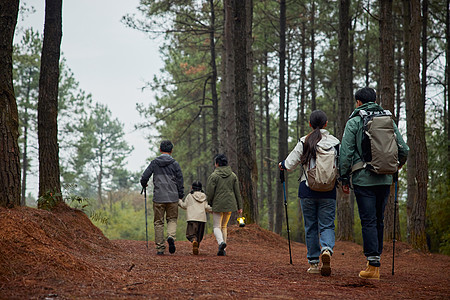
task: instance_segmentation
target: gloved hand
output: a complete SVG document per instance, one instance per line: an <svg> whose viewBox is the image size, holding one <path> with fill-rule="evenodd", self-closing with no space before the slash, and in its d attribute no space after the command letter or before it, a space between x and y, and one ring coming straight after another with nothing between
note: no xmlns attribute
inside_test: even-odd
<svg viewBox="0 0 450 300"><path fill-rule="evenodd" d="M338 178L338 182L340 182L342 186L346 185L350 185L350 178L347 176L342 176Z"/></svg>
<svg viewBox="0 0 450 300"><path fill-rule="evenodd" d="M143 180L140 181L142 188L145 188L149 185L146 183L149 183Z"/></svg>

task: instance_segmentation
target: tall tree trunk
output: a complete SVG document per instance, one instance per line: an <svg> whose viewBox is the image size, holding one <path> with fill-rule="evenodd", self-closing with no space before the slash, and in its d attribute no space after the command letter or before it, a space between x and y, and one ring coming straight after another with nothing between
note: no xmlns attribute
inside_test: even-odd
<svg viewBox="0 0 450 300"><path fill-rule="evenodd" d="M28 124L29 120L28 111L28 107L26 105L25 109L24 116L23 136L22 169L22 182L21 197L21 201L20 205L22 206L26 206L26 186L27 178L28 164L29 166L28 159L27 149L28 143ZM28 100L27 101L27 105L28 104ZM28 94L27 97L28 98Z"/></svg>
<svg viewBox="0 0 450 300"><path fill-rule="evenodd" d="M405 92L405 96L407 121L407 125L412 116L412 112L407 112L410 110L411 96L411 85L409 81L410 66L410 40L411 34L410 23L411 19L410 4L410 0L403 0L403 35L404 43L403 47L404 59L404 68ZM408 155L407 172L407 202L406 200L408 242L410 242L411 222L413 205L417 196L417 188L415 182L416 164L415 153L412 148ZM412 146L411 141L411 131L407 129L407 140L410 147Z"/></svg>
<svg viewBox="0 0 450 300"><path fill-rule="evenodd" d="M350 50L349 43L349 30L351 22L349 13L350 5L350 0L340 0L339 11L339 70L338 93L338 111L337 134L340 140L342 137L348 116L348 109L352 100L349 87L349 81L351 81L349 74L351 64L349 54ZM336 238L340 240L345 240L349 241L353 240L353 211L352 198L347 194L342 193L341 189L337 189L337 205L336 209L337 213L337 221Z"/></svg>
<svg viewBox="0 0 450 300"><path fill-rule="evenodd" d="M380 51L379 55L380 59L380 103L383 108L389 110L394 116L394 97L395 93L394 78L395 71L394 70L394 40L395 40L393 24L392 7L393 3L392 0L379 0L380 10L379 28L380 36ZM399 225L399 215L398 206L394 205L395 197L395 192L394 185L391 185L391 191L388 200L385 212L384 225L384 240L393 240L394 224L398 227L394 230L398 233L400 228ZM394 222L394 215L396 216L396 220ZM396 213L394 210L394 206L396 207Z"/></svg>
<svg viewBox="0 0 450 300"><path fill-rule="evenodd" d="M216 85L217 79L216 53L215 40L215 14L214 1L210 0L210 42L211 68L212 72L211 79L211 90L213 110L213 114L212 133L211 131L212 139L212 154L214 155L219 152L218 129L218 121L219 117L218 108L218 98Z"/></svg>
<svg viewBox="0 0 450 300"><path fill-rule="evenodd" d="M311 75L311 109L312 111L316 110L316 101L315 80L315 43L316 45L315 36L315 0L312 0L311 3L311 21L310 19L311 25L311 63L310 67Z"/></svg>
<svg viewBox="0 0 450 300"><path fill-rule="evenodd" d="M397 22L398 17L396 15L394 18L394 28L396 28L395 35L396 58L396 71L395 69L396 75L395 79L396 91L396 107L395 118L396 124L399 124L402 98L401 99L402 85L402 67L403 69L402 62L402 41L403 39L401 35L401 30L399 30L400 26Z"/></svg>
<svg viewBox="0 0 450 300"><path fill-rule="evenodd" d="M265 150L267 161L266 165L267 165L266 171L267 173L267 187L268 185L267 194L267 199L268 221L268 226L270 231L274 231L274 214L275 210L274 207L272 186L273 182L272 174L273 174L272 162L270 161L271 157L271 133L270 126L271 128L270 115L270 103L269 88L268 65L268 54L266 50L264 53L264 79L265 85L264 89L265 93L265 119L266 141L266 146Z"/></svg>
<svg viewBox="0 0 450 300"><path fill-rule="evenodd" d="M446 5L446 66L445 71L446 69L445 78L445 94L444 98L446 98L446 107L444 115L445 120L444 121L445 127L447 131L447 149L448 161L450 161L450 112L449 114L450 106L450 49L450 0L447 0ZM450 176L450 169L447 170L447 177ZM450 164L447 164L449 167L450 168Z"/></svg>
<svg viewBox="0 0 450 300"><path fill-rule="evenodd" d="M369 51L370 47L369 28L369 13L365 13L365 23L366 21L365 28L365 85L367 88L370 84L369 69ZM367 10L370 11L370 0L367 0Z"/></svg>
<svg viewBox="0 0 450 300"><path fill-rule="evenodd" d="M21 190L20 177L20 158L18 142L19 132L19 120L16 100L14 94L12 64L13 42L14 33L17 21L19 6L19 0L2 0L0 3L0 100L0 197L0 207L6 207L11 208L15 206L20 206L20 194Z"/></svg>
<svg viewBox="0 0 450 300"><path fill-rule="evenodd" d="M287 125L285 119L285 101L286 103L285 94L286 91L285 80L286 46L286 0L280 0L280 30L279 69L280 87L279 94L280 92L279 101L279 126L278 149L278 160L281 161L285 159L287 155ZM283 204L284 200L283 193L283 188L279 180L277 183L277 198L276 205L275 228L274 232L281 235L284 211Z"/></svg>
<svg viewBox="0 0 450 300"><path fill-rule="evenodd" d="M265 198L264 175L264 143L264 95L263 97L264 89L264 83L263 85L264 79L263 69L261 66L258 78L258 85L259 91L258 96L259 100L258 102L259 118L258 123L259 139L259 187L258 204L258 208L263 208L263 199Z"/></svg>
<svg viewBox="0 0 450 300"><path fill-rule="evenodd" d="M256 139L255 114L256 107L254 99L253 85L254 77L253 67L254 63L252 45L253 47L253 0L245 0L246 14L246 60L247 64L246 65L248 100L248 113L250 137L249 145L250 147L250 152L249 163L251 163L251 179L252 189L251 200L253 201L252 208L252 215L254 215L253 222L258 223L259 212L257 192L258 178L258 169L256 157Z"/></svg>
<svg viewBox="0 0 450 300"><path fill-rule="evenodd" d="M97 195L99 203L102 207L104 206L102 194L102 190L103 172L103 157L101 153L100 156L100 160L99 171L97 177Z"/></svg>
<svg viewBox="0 0 450 300"><path fill-rule="evenodd" d="M220 120L221 128L221 150L229 159L230 165L234 171L236 169L237 164L236 143L236 126L235 109L234 68L235 70L233 41L234 37L233 22L233 0L224 0L224 34L223 67L223 92L221 98L221 116Z"/></svg>
<svg viewBox="0 0 450 300"><path fill-rule="evenodd" d="M409 216L410 230L409 234L411 243L414 248L425 251L427 248L425 228L426 216L428 171L427 160L427 152L425 136L425 104L421 95L419 74L420 70L420 38L421 16L420 0L411 0L409 4L411 16L409 25L410 29L409 64L409 71L407 75L407 83L410 87L410 97L407 101L407 128L408 142L411 154L410 159L414 161L415 167L412 171L408 165L408 172L412 172L412 176L408 176L408 194L408 198L410 197L409 192L410 188L414 190L416 196L409 201L413 200L411 215Z"/></svg>
<svg viewBox="0 0 450 300"><path fill-rule="evenodd" d="M59 65L60 51L60 47L62 35L62 0L46 0L45 15L44 36L41 61L41 67L39 85L38 112L38 130L39 152L39 195L41 196L48 192L53 192L62 202L62 198L57 196L61 194L60 180L58 134L57 125L58 101Z"/></svg>
<svg viewBox="0 0 450 300"><path fill-rule="evenodd" d="M252 175L256 163L255 158L252 153L249 111L248 87L247 66L248 61L247 48L247 9L245 1L234 1L234 39L233 39L235 63L235 96L236 134L237 150L239 154L238 167L238 175L242 199L243 199L244 215L249 224L257 221L257 214L254 196L255 188L253 182L254 179Z"/></svg>
<svg viewBox="0 0 450 300"><path fill-rule="evenodd" d="M306 21L303 21L301 26L301 91L300 102L301 100L300 107L300 137L304 136L306 131L305 127L306 121L305 113L306 93L306 37Z"/></svg>

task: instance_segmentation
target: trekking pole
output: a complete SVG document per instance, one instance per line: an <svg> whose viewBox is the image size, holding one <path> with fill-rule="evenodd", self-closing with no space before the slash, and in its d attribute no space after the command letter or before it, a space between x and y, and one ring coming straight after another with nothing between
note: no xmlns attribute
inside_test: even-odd
<svg viewBox="0 0 450 300"><path fill-rule="evenodd" d="M398 198L398 173L399 172L395 173L393 177L394 183L395 194L394 201L394 218L393 227L394 225L393 232L393 245L392 264L392 275L394 275L394 266L395 252L396 232L396 212L398 201L397 196Z"/></svg>
<svg viewBox="0 0 450 300"><path fill-rule="evenodd" d="M147 202L146 189L144 186L141 191L141 194L144 193L145 210L145 219L146 235L146 245L148 251L148 233L147 226L148 228L147 223Z"/></svg>
<svg viewBox="0 0 450 300"><path fill-rule="evenodd" d="M286 192L285 181L284 170L280 170L280 180L283 186L284 197L284 201L286 218L286 222L288 238L289 246L290 264L292 264L291 244L290 239L290 234L288 216L287 203Z"/></svg>

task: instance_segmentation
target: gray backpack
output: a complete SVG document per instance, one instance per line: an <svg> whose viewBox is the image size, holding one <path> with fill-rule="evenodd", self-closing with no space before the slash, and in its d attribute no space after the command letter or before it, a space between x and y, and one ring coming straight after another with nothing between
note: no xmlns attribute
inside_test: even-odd
<svg viewBox="0 0 450 300"><path fill-rule="evenodd" d="M389 110L379 111L370 111L360 110L359 115L363 121L363 126L362 153L359 153L362 161L356 164L352 168L352 173L363 168L367 169L377 174L393 174L397 172L398 168L398 148L397 141L394 129L394 125L391 112Z"/></svg>

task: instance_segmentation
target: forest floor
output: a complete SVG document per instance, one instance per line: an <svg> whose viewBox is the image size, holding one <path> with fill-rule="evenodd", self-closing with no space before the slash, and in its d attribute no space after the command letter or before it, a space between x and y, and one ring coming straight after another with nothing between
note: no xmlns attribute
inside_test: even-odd
<svg viewBox="0 0 450 300"><path fill-rule="evenodd" d="M217 257L217 245L212 235L207 235L201 244L199 256L192 255L191 244L185 240L176 242L176 253L157 256L151 241L148 250L144 241L119 240L109 241L90 221L85 214L62 206L52 213L31 208L0 209L0 299L153 299L239 299L297 299L305 297L312 299L450 299L450 256L417 252L404 243L396 242L395 275L391 275L392 261L392 244L385 245L380 281L358 279L358 272L366 265L361 245L348 242L337 242L332 259L332 273L330 277L307 273L306 248L304 244L292 243L293 265L289 263L288 240L255 225L248 225L244 227L229 226L227 256Z"/></svg>

